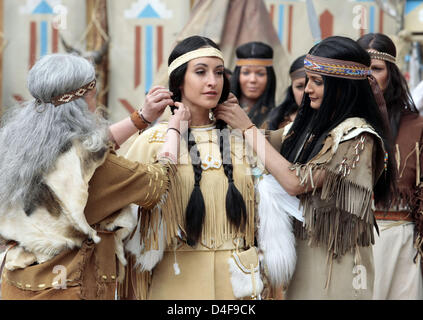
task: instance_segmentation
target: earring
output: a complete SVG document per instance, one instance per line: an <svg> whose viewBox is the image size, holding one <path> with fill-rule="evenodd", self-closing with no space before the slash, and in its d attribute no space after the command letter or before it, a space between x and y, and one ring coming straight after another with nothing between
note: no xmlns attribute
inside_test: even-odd
<svg viewBox="0 0 423 320"><path fill-rule="evenodd" d="M214 108L210 110L209 113L209 120L211 121L215 121L215 119L213 111Z"/></svg>

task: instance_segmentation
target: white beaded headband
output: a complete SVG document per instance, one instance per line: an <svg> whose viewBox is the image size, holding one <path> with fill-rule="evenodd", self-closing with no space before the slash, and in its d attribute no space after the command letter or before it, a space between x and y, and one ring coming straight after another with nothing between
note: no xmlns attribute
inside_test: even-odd
<svg viewBox="0 0 423 320"><path fill-rule="evenodd" d="M223 56L221 51L213 47L205 47L207 48L202 48L192 51L186 53L182 55L177 58L169 65L168 70L169 77L171 73L176 69L185 63L191 60L202 57L215 57L219 58L223 61L224 61Z"/></svg>
<svg viewBox="0 0 423 320"><path fill-rule="evenodd" d="M396 62L396 58L393 56L389 54L384 52L380 52L374 49L369 49L367 51L372 59L375 59L388 61L395 64Z"/></svg>

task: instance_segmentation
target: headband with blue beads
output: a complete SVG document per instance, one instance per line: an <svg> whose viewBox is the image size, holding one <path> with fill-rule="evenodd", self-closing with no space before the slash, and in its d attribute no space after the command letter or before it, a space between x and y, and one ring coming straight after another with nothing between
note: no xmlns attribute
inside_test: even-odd
<svg viewBox="0 0 423 320"><path fill-rule="evenodd" d="M362 64L355 62L336 59L327 58L323 57L315 56L308 54L304 60L304 67L306 71L323 75L343 78L352 79L366 79L371 73L370 68Z"/></svg>

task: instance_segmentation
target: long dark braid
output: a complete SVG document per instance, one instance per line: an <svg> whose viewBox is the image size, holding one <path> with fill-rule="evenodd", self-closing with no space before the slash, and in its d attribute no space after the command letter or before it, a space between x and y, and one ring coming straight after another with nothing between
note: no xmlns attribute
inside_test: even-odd
<svg viewBox="0 0 423 320"><path fill-rule="evenodd" d="M186 210L185 228L188 245L193 246L195 245L200 237L205 216L205 207L204 200L200 186L200 183L202 175L201 160L200 154L194 138L191 134L191 130L189 127L187 136L188 138L188 151L190 155L194 173L194 187L189 200Z"/></svg>
<svg viewBox="0 0 423 320"><path fill-rule="evenodd" d="M228 220L235 226L244 230L246 221L246 206L243 198L241 194L234 184L233 175L233 166L231 158L230 146L229 131L227 128L227 124L222 120L218 120L216 124L219 134L219 144L222 161L224 172L228 180L228 190L226 196L226 204L225 202L227 216Z"/></svg>
<svg viewBox="0 0 423 320"><path fill-rule="evenodd" d="M194 187L189 200L186 210L186 215L185 228L188 245L193 246L197 243L200 237L205 217L205 207L204 200L200 186L200 183L202 175L201 160L200 154L194 138L191 134L191 129L188 129L188 151L190 155L194 173ZM231 158L229 134L226 123L222 121L218 121L215 128L218 129L219 139L219 145L224 172L228 180L228 187L225 204L227 217L231 224L242 230L245 226L247 213L246 206L242 195L236 187L233 178L233 166Z"/></svg>

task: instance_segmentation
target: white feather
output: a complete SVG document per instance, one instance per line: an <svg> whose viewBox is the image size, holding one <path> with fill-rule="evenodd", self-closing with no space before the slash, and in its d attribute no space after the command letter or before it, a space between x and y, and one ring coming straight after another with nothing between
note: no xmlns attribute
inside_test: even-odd
<svg viewBox="0 0 423 320"><path fill-rule="evenodd" d="M266 266L269 279L273 286L280 286L288 283L292 276L295 269L296 261L295 239L292 226L292 216L302 221L302 215L299 209L299 200L295 197L289 195L271 175L264 175L257 185L257 191L259 195L258 216L259 214L258 243L259 247L263 253L263 261Z"/></svg>

